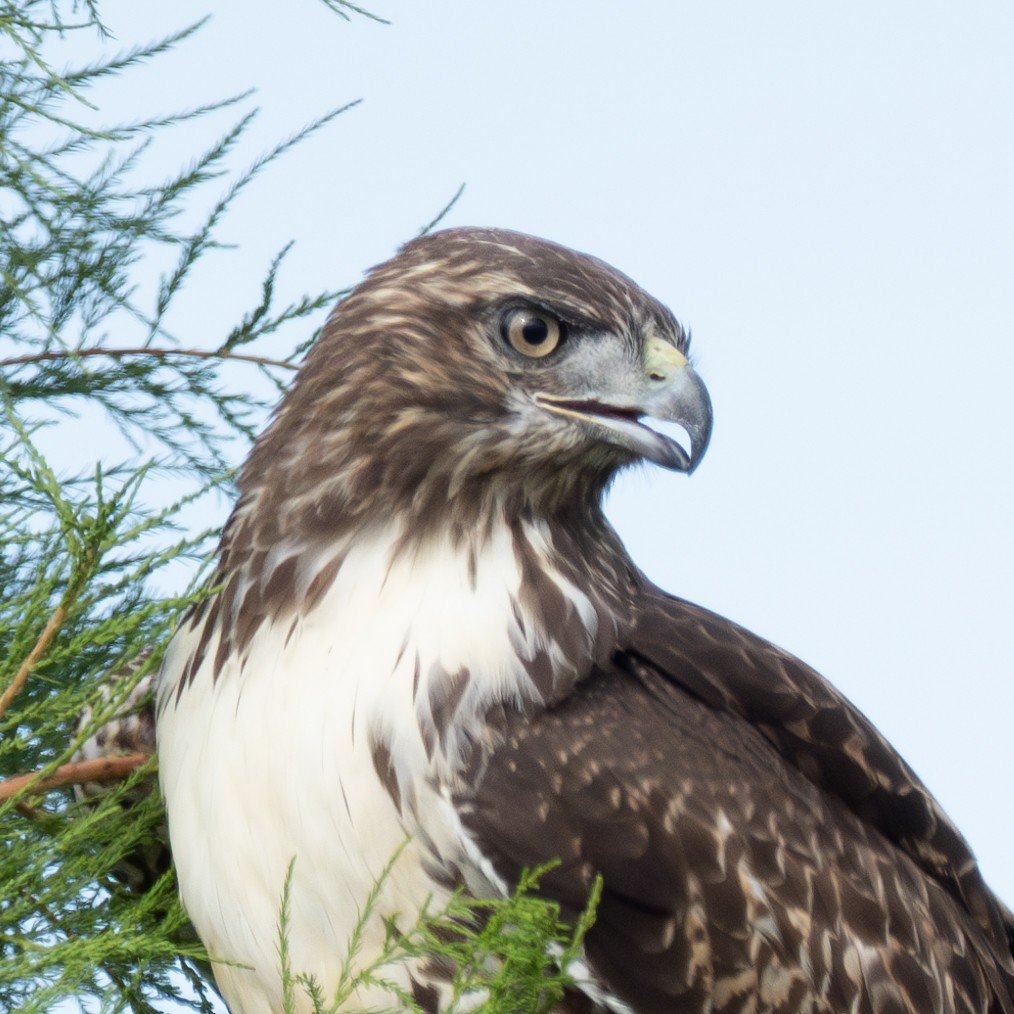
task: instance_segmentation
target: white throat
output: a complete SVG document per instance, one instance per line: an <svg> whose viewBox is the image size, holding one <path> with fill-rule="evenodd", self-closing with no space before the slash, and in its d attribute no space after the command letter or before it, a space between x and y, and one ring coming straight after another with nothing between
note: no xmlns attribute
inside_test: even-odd
<svg viewBox="0 0 1014 1014"><path fill-rule="evenodd" d="M552 620L531 610L512 530L505 524L493 528L477 546L435 538L418 546L404 545L400 528L386 525L356 539L327 593L309 615L301 618L293 639L313 645L315 658L328 657L329 676L352 719L355 734L386 742L406 777L434 764L448 776L469 744L465 742L490 706L499 703L518 708L541 703L543 689L533 683L530 670L537 659L565 679L586 660L567 657L561 631L552 629ZM592 601L549 562L554 556L547 525L525 524L521 535L547 564L541 575L569 605L571 626L580 625L589 655L598 633L599 612ZM575 642L572 629L565 643Z"/></svg>

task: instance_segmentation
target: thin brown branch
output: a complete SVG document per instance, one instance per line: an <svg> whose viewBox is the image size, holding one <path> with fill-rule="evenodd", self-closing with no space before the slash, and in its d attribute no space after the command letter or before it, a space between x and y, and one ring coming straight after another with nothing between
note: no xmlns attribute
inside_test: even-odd
<svg viewBox="0 0 1014 1014"><path fill-rule="evenodd" d="M70 606L80 593L81 589L95 565L97 558L96 551L92 547L85 550L84 558L77 567L77 572L33 647L21 664L14 678L0 696L0 718L2 718L11 702L24 687L34 667L44 654L63 623Z"/></svg>
<svg viewBox="0 0 1014 1014"><path fill-rule="evenodd" d="M66 615L67 607L65 603L61 603L54 611L32 649L21 664L14 678L0 697L0 719L4 715L10 703L24 687L34 666L48 648L50 643L63 622Z"/></svg>
<svg viewBox="0 0 1014 1014"><path fill-rule="evenodd" d="M41 794L62 786L95 782L114 782L124 779L149 760L152 755L142 752L115 757L107 757L84 761L71 762L60 766L49 776L41 777L39 770L0 781L0 801L6 800L27 789L33 794Z"/></svg>
<svg viewBox="0 0 1014 1014"><path fill-rule="evenodd" d="M72 350L52 350L0 360L0 368L23 365L45 361L103 356L113 358L121 358L131 356L151 356L157 358L167 358L175 356L198 358L217 358L252 363L257 365L281 368L296 371L299 365L276 359L234 352L227 350L173 349L145 347L125 348L92 347Z"/></svg>
<svg viewBox="0 0 1014 1014"><path fill-rule="evenodd" d="M16 810L23 816L33 821L49 820L53 819L53 813L43 808L33 806L27 803L23 800L19 800L15 805Z"/></svg>

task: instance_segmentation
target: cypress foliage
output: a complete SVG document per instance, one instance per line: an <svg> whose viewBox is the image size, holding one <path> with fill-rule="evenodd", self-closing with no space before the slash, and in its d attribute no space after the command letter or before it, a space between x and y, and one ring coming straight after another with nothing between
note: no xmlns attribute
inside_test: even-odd
<svg viewBox="0 0 1014 1014"><path fill-rule="evenodd" d="M204 269L222 219L250 182L309 134L329 126L344 109L328 111L237 173L232 167L236 147L254 117L249 92L141 122L96 126L88 89L103 79L121 76L185 43L200 25L85 66L57 71L48 57L52 44L77 31L108 37L96 0L63 7L58 0L10 0L0 4L0 44L15 56L0 63L0 781L0 1010L220 1010L204 953L178 902L171 869L140 892L123 882L122 862L164 842L164 813L153 783L155 760L126 757L104 793L81 802L73 792L75 750L123 705L138 682L153 673L178 616L202 595L218 531L192 531L185 521L190 506L218 490L229 494L232 469L341 291L316 292L286 302L277 293L288 245L267 265L258 300L216 344L192 346L174 338L167 322L186 280ZM588 922L568 928L554 906L535 897L535 874L503 905L457 900L450 910L428 916L407 935L391 930L383 962L364 970L351 958L342 995L325 998L315 984L288 974L290 1000L307 991L320 1011L337 1009L357 982L384 981L383 963L435 947L462 969L456 995L489 1012L548 1009L561 993ZM152 139L188 121L227 117L219 140L160 181L141 178L140 156ZM112 465L100 447L75 445L81 415L105 425L122 458ZM211 209L195 229L183 229L181 211L209 203ZM105 695L98 692L107 675L135 661L151 652ZM342 17L367 12L340 0L323 1ZM285 895L280 904L280 953L285 963ZM283 354L262 352L267 336ZM413 1006L394 991L392 1007ZM86 705L91 719L77 728ZM268 383L251 384L250 370Z"/></svg>

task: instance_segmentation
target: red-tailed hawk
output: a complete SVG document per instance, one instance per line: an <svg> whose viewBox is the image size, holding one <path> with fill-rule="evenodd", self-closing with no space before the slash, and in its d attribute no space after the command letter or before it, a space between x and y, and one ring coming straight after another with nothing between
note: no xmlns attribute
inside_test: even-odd
<svg viewBox="0 0 1014 1014"><path fill-rule="evenodd" d="M290 966L333 990L354 927L390 858L408 840L381 888L359 952L366 963L383 945L385 915L407 918L459 886L485 897L509 893L522 870L559 859L540 887L576 918L597 875L604 889L582 956L589 975L566 1009L643 1014L750 1012L1014 1012L1010 917L982 881L968 846L913 773L863 716L807 665L728 621L650 585L601 513L601 495L618 470L642 459L690 473L707 447L712 415L706 390L687 360L688 337L670 311L602 261L500 229L460 229L412 241L340 303L242 471L239 499L222 539L215 594L189 615L171 643L160 679L157 728L160 775L184 903L217 966L217 981L234 1014L281 1010L278 918L285 873L293 859L288 938ZM426 1010L440 1010L445 995L439 969L417 961L389 973ZM355 1009L389 1006L391 995L364 989ZM683 441L651 428L666 421L683 426Z"/></svg>

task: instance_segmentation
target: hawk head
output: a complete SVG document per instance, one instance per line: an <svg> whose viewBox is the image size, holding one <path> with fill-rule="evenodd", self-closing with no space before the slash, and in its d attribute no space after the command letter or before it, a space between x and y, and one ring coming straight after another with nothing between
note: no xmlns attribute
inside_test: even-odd
<svg viewBox="0 0 1014 1014"><path fill-rule="evenodd" d="M545 241L502 230L469 228L439 232L408 243L394 259L378 267L336 308L271 426L254 451L240 486L244 500L268 502L261 516L303 532L329 536L349 523L402 511L416 531L438 522L467 527L488 516L493 504L514 513L556 514L595 501L618 468L643 458L684 473L694 470L707 447L712 417L707 391L687 361L689 338L669 310L607 264ZM682 428L678 439L652 426L670 422Z"/></svg>

